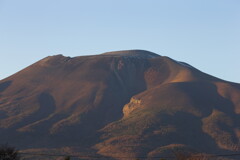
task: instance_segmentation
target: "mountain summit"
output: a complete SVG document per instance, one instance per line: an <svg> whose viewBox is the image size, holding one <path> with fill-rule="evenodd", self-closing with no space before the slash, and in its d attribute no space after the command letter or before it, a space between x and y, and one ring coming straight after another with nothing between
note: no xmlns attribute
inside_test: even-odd
<svg viewBox="0 0 240 160"><path fill-rule="evenodd" d="M91 56L67 57L60 55L46 57L21 71L7 78L0 81L0 141L16 146L25 152L78 154L84 156L98 156L116 159L124 159L120 157L150 157L169 156L175 150L186 150L208 154L225 154L240 153L240 85L235 83L227 82L202 72L185 63L176 61L170 58L146 51L140 50L128 50L124 51L110 52Z"/></svg>
<svg viewBox="0 0 240 160"><path fill-rule="evenodd" d="M159 55L152 52L147 51L143 50L125 50L121 51L107 52L100 55L109 56L116 56L129 57L144 58L151 58L158 57Z"/></svg>

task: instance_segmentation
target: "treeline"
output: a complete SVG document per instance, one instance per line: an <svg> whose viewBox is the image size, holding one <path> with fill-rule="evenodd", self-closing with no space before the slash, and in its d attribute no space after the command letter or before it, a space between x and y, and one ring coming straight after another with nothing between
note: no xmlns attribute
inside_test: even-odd
<svg viewBox="0 0 240 160"><path fill-rule="evenodd" d="M172 153L172 157L165 158L159 157L151 157L153 158L145 157L137 158L124 157L124 159L129 160L146 160L150 159L159 160L209 160L216 159L217 157L221 157L228 156L228 157L235 156L239 156L240 158L240 154L226 155L211 155L213 156L199 154L190 152L178 151L173 151ZM15 147L12 147L7 144L0 146L0 160L24 160L24 159L21 155L24 153L19 152ZM76 159L77 157L78 156L74 156L68 155L70 156L64 155L51 155L57 157L58 157L62 160L67 160ZM100 159L102 160L107 159L111 160L109 158L99 157L94 157L94 159ZM82 159L80 156L78 159ZM86 159L91 159L91 157L90 157ZM31 155L30 152L29 155ZM27 153L26 153L25 154L29 154ZM32 155L34 155L33 153ZM43 153L42 155L44 155ZM61 157L63 158L60 158Z"/></svg>

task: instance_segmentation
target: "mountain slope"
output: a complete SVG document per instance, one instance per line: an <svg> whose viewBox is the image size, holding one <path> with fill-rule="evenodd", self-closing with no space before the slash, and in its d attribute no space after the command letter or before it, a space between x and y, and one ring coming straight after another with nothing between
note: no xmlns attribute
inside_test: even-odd
<svg viewBox="0 0 240 160"><path fill-rule="evenodd" d="M177 148L201 152L209 154L224 153L234 153L240 151L240 85L224 81L206 74L189 65L151 52L139 50L110 52L94 56L66 57L59 55L47 57L19 72L5 79L0 81L0 142L7 142L25 150L34 149L38 151L43 151L47 148L63 152L61 148L68 147L76 153L86 149L83 154L93 154L116 158L122 155L133 157L142 156L154 157L155 156L168 155L170 150Z"/></svg>

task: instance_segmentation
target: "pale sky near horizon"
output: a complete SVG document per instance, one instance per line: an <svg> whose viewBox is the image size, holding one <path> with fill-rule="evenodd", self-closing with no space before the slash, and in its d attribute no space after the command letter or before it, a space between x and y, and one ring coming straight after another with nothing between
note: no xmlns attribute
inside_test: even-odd
<svg viewBox="0 0 240 160"><path fill-rule="evenodd" d="M161 55L170 57L176 60L188 63L204 72L229 81L240 83L240 0L0 0L0 80L49 55L62 54L70 57L92 54L98 54L109 51L136 49L141 49L151 51Z"/></svg>

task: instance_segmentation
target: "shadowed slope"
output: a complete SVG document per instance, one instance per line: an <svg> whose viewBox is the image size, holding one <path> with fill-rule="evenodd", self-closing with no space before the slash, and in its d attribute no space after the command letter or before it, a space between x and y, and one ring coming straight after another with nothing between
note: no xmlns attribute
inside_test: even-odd
<svg viewBox="0 0 240 160"><path fill-rule="evenodd" d="M11 81L6 81L0 84L0 92L2 92L6 89L11 85Z"/></svg>

